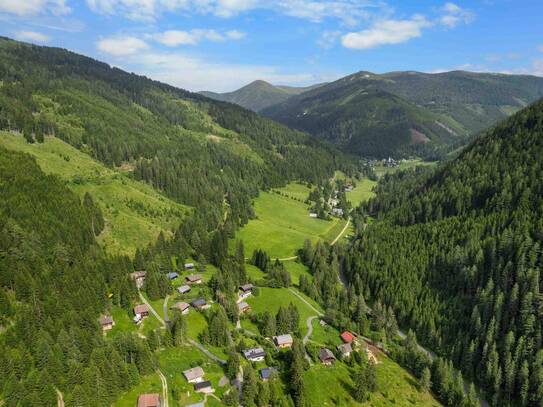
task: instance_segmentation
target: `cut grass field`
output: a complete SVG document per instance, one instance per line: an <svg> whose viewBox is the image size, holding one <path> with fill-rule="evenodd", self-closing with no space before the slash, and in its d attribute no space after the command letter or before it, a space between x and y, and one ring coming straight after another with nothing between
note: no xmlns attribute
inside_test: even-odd
<svg viewBox="0 0 543 407"><path fill-rule="evenodd" d="M162 387L160 379L158 374L153 374L145 377L142 377L139 384L127 392L121 395L112 405L112 407L133 407L137 405L137 399L140 394L151 393L157 393L162 394Z"/></svg>
<svg viewBox="0 0 543 407"><path fill-rule="evenodd" d="M388 406L407 407L415 406L420 407L436 407L441 405L427 392L419 391L415 378L391 360L381 355L380 359L381 363L377 365L377 383L378 390L370 395L370 399L364 403L358 403L352 398L353 384L351 379L352 369L343 363L339 362L329 367L318 364L313 365L305 374L307 392L310 404L314 406L339 406L382 407Z"/></svg>
<svg viewBox="0 0 543 407"><path fill-rule="evenodd" d="M363 178L365 179L356 182L356 186L352 191L346 192L346 197L348 201L350 201L353 207L357 207L363 202L375 196L373 189L378 183L367 178Z"/></svg>
<svg viewBox="0 0 543 407"><path fill-rule="evenodd" d="M133 180L121 172L106 167L89 156L57 138L47 137L44 143L28 144L22 136L14 133L0 132L0 145L8 149L26 152L36 157L37 162L44 172L57 175L67 182L68 186L81 197L87 192L91 194L102 210L106 223L105 228L98 240L109 252L133 255L137 247L144 247L149 243L155 241L161 230L170 235L172 229L178 226L188 209L184 206L174 202L160 194L147 184Z"/></svg>
<svg viewBox="0 0 543 407"><path fill-rule="evenodd" d="M296 251L302 247L305 239L309 239L314 243L319 240L332 241L342 229L345 224L344 220L335 218L329 221L309 217L309 210L307 205L294 199L270 192L262 192L256 200L254 206L257 219L252 220L237 233L236 238L244 242L246 254L249 258L255 249L261 249L265 251L273 258L287 258L296 255ZM279 190L287 193L294 188L292 184L286 187ZM294 184L298 187L307 188L298 184Z"/></svg>
<svg viewBox="0 0 543 407"><path fill-rule="evenodd" d="M410 159L401 162L399 166L390 168L386 167L380 165L375 167L375 172L378 177L381 177L388 173L392 173L398 171L414 168L418 166L434 166L438 164L435 162L427 162L420 159Z"/></svg>

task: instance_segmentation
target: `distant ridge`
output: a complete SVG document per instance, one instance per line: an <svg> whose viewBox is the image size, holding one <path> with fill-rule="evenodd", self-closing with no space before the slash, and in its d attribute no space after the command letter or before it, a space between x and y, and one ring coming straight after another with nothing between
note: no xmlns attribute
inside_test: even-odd
<svg viewBox="0 0 543 407"><path fill-rule="evenodd" d="M319 84L306 87L276 86L262 80L257 80L235 91L226 93L218 93L206 91L199 92L200 94L213 99L237 104L248 109L258 112L269 107L282 102L293 96L298 95L323 85Z"/></svg>

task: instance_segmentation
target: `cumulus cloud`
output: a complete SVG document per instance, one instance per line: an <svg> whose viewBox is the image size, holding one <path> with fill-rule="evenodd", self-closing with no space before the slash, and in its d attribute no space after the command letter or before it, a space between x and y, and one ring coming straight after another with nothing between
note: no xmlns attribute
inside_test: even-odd
<svg viewBox="0 0 543 407"><path fill-rule="evenodd" d="M26 31L22 30L24 31L18 31L14 33L14 37L20 40L25 41L36 43L45 43L49 41L50 37L42 33L33 31Z"/></svg>
<svg viewBox="0 0 543 407"><path fill-rule="evenodd" d="M115 56L126 56L131 55L144 50L148 49L148 44L144 41L138 38L130 36L115 36L117 37L101 38L97 43L97 48L102 52Z"/></svg>
<svg viewBox="0 0 543 407"><path fill-rule="evenodd" d="M66 5L66 0L0 0L0 13L4 13L13 14L19 16L26 16L35 15L46 12L52 13L56 15L66 14L70 12L70 8Z"/></svg>
<svg viewBox="0 0 543 407"><path fill-rule="evenodd" d="M424 16L416 15L407 20L384 20L376 23L370 28L357 32L352 32L344 35L341 40L344 47L352 49L371 49L382 45L399 44L421 36L423 29L432 25Z"/></svg>
<svg viewBox="0 0 543 407"><path fill-rule="evenodd" d="M339 31L324 31L321 35L319 39L317 40L317 44L323 48L328 49L333 47L341 36L342 33Z"/></svg>
<svg viewBox="0 0 543 407"><path fill-rule="evenodd" d="M232 40L239 40L245 37L245 33L236 30L232 30L221 33L215 30L209 29L194 29L189 31L185 31L171 30L151 35L152 38L166 46L173 47L181 45L195 45L204 40L219 42L219 41Z"/></svg>

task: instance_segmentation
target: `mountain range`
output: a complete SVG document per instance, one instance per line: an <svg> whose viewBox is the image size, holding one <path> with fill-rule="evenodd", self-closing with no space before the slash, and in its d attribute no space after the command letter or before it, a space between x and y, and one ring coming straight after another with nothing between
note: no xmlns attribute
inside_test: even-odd
<svg viewBox="0 0 543 407"><path fill-rule="evenodd" d="M230 94L228 101L244 105L282 123L334 143L344 150L362 155L375 157L419 155L428 157L439 155L466 142L468 138L496 123L523 107L543 96L543 78L532 76L477 73L458 71L432 74L408 71L382 74L360 72L335 81L312 88L297 89L298 93L283 92L278 88L258 82L252 84Z"/></svg>

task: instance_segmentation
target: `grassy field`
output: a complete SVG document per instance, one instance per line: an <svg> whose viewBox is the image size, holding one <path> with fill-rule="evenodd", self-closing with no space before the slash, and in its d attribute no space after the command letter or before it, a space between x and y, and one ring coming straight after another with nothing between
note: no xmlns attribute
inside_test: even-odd
<svg viewBox="0 0 543 407"><path fill-rule="evenodd" d="M160 379L157 373L152 375L141 378L140 383L129 391L125 393L115 401L112 405L112 407L132 407L136 406L138 397L140 394L151 393L157 393L162 394L162 387Z"/></svg>
<svg viewBox="0 0 543 407"><path fill-rule="evenodd" d="M373 189L378 183L364 177L364 179L356 182L356 186L353 190L346 193L346 196L353 206L353 207L357 207L361 203L375 196Z"/></svg>
<svg viewBox="0 0 543 407"><path fill-rule="evenodd" d="M253 313L262 313L267 311L275 315L277 312L280 306L286 307L292 302L298 309L300 317L299 326L303 336L307 331L306 321L308 317L316 315L315 311L313 310L290 291L284 288L276 288L260 287L260 296L252 296L247 299L248 304L250 305ZM243 320L242 325L243 327L252 331L257 332L257 328L248 320Z"/></svg>
<svg viewBox="0 0 543 407"><path fill-rule="evenodd" d="M381 177L387 173L392 173L397 171L404 170L417 167L418 166L435 166L437 162L429 162L423 161L419 159L409 159L401 162L399 166L391 168L382 166L380 165L375 167L375 172L378 177Z"/></svg>
<svg viewBox="0 0 543 407"><path fill-rule="evenodd" d="M215 363L210 362L209 358L194 347L189 346L166 349L160 352L158 357L160 368L168 382L169 389L177 387L181 396L180 398L169 405L175 407L203 401L203 395L194 392L192 384L187 383L182 373L189 368L196 366L202 367L205 373L204 380L210 380L217 396L221 397L226 388L219 387L219 379L224 376L223 369Z"/></svg>
<svg viewBox="0 0 543 407"><path fill-rule="evenodd" d="M187 208L164 197L147 184L133 180L121 172L107 168L84 153L56 138L50 137L43 143L28 144L21 135L0 131L0 144L6 148L26 152L36 157L37 162L46 173L55 174L67 181L69 187L82 197L88 191L101 207L107 225L98 240L111 252L127 254L134 254L136 247L143 247L156 239L161 230L169 235L171 230L178 225L186 212Z"/></svg>
<svg viewBox="0 0 543 407"><path fill-rule="evenodd" d="M378 390L370 395L370 399L364 403L356 403L352 397L353 385L351 380L352 370L346 365L340 362L330 367L326 367L320 364L316 364L305 373L307 392L311 406L346 406L383 407L387 406L408 407L414 406L421 407L441 406L429 393L419 391L415 378L390 359L380 356L381 363L377 366L377 374Z"/></svg>
<svg viewBox="0 0 543 407"><path fill-rule="evenodd" d="M302 184L294 182L289 184L285 187L277 190L282 193L287 195L292 198L304 201L309 198L309 193L311 192L311 188L309 188L306 184Z"/></svg>
<svg viewBox="0 0 543 407"><path fill-rule="evenodd" d="M320 240L333 240L335 231L340 232L345 221L335 218L330 221L310 218L307 204L275 193L262 192L255 202L255 211L257 219L252 220L238 232L236 238L243 240L247 256L250 257L255 249L263 249L273 258L283 258L294 256L297 250L303 246L304 240L308 238L313 242ZM296 183L280 190L289 191L297 187L307 188Z"/></svg>

